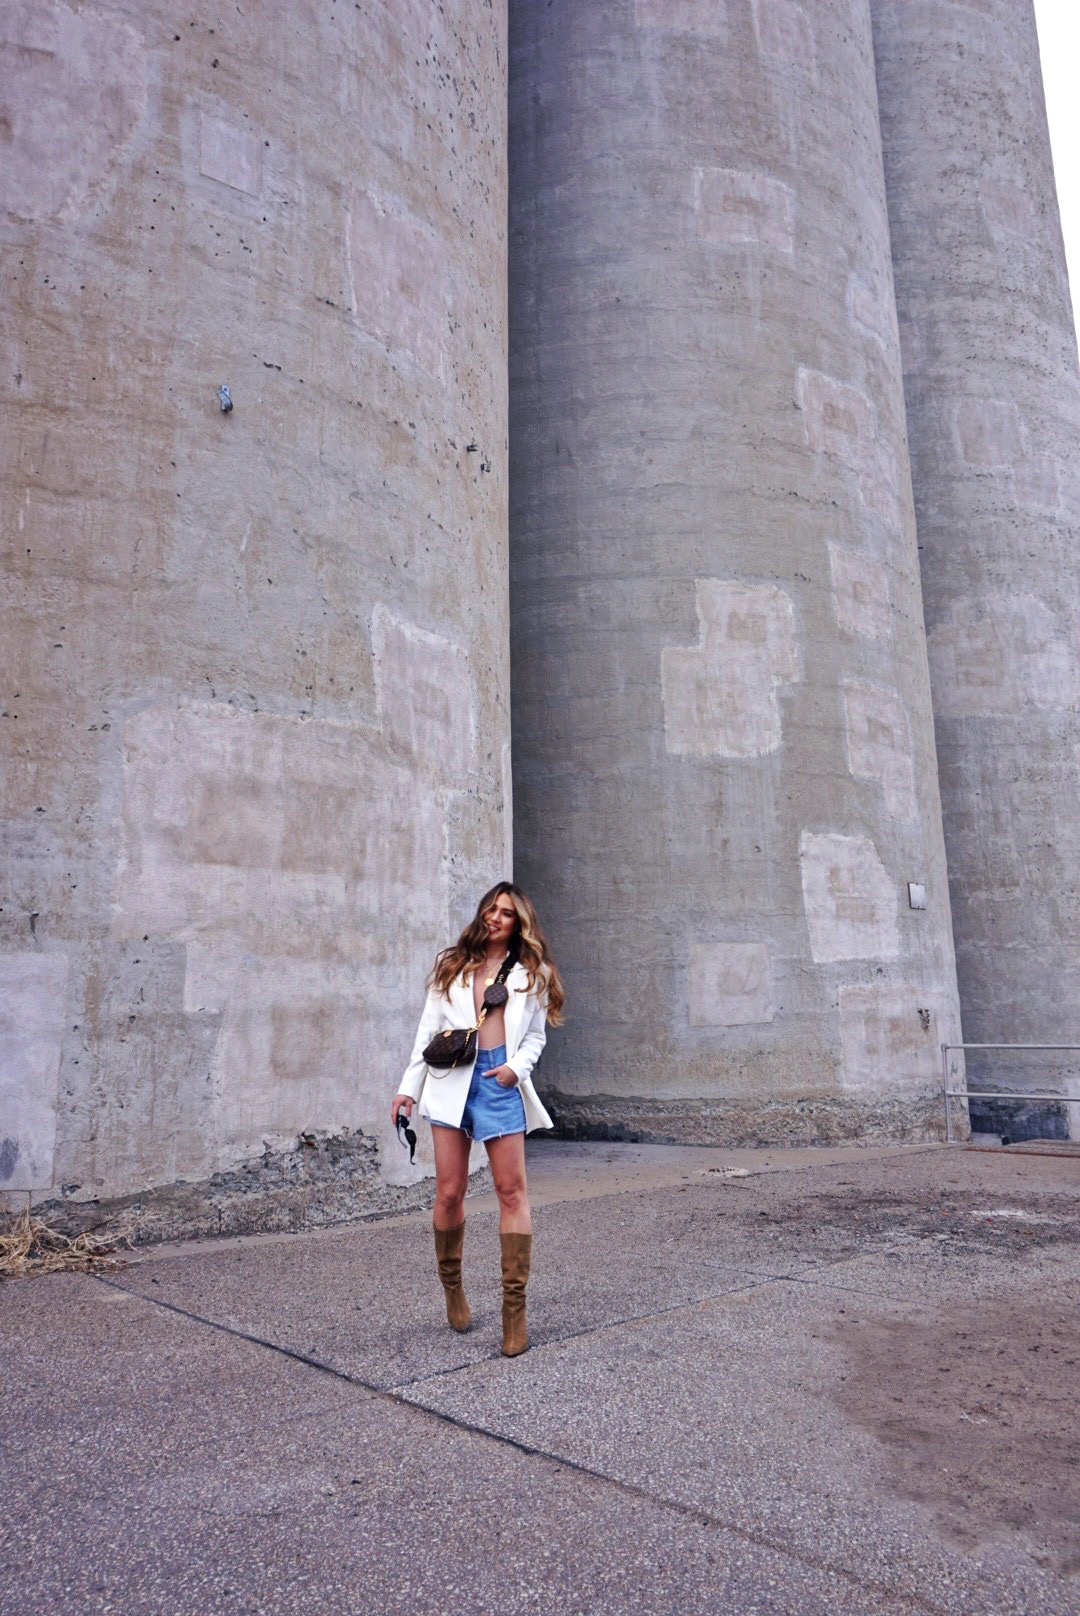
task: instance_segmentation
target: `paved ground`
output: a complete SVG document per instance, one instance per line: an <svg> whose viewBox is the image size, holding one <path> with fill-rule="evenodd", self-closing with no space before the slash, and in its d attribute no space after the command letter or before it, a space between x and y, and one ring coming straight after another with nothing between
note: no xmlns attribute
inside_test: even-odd
<svg viewBox="0 0 1080 1616"><path fill-rule="evenodd" d="M159 1249L107 1280L67 1275L6 1283L0 1293L0 1428L3 1432L2 1616L379 1613L782 1613L1066 1616L1080 1611L1080 1160L964 1150L747 1152L540 1143L530 1153L536 1220L530 1353L512 1362L498 1356L497 1220L487 1197L470 1202L466 1259L475 1328L458 1338L443 1326L425 1214L325 1232Z"/></svg>

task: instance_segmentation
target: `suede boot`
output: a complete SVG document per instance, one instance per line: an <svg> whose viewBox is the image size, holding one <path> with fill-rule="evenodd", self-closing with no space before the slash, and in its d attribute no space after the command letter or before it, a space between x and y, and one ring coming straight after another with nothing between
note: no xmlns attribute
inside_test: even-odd
<svg viewBox="0 0 1080 1616"><path fill-rule="evenodd" d="M500 1233L503 1289L503 1334L502 1353L506 1356L514 1356L523 1352L529 1345L526 1321L525 1290L530 1271L532 1235L519 1233Z"/></svg>
<svg viewBox="0 0 1080 1616"><path fill-rule="evenodd" d="M434 1236L439 1275L445 1293L447 1321L455 1331L462 1332L469 1330L471 1322L471 1313L462 1284L462 1256L465 1228L464 1220L458 1227L446 1230L434 1228Z"/></svg>

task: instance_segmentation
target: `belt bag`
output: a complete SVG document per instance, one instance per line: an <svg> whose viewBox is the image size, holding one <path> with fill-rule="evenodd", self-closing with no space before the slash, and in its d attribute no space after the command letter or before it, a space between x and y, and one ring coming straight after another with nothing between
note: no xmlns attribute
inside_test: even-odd
<svg viewBox="0 0 1080 1616"><path fill-rule="evenodd" d="M478 1033L488 1011L505 1004L509 996L505 981L516 961L510 951L492 982L486 987L478 1020L469 1028L448 1028L435 1035L423 1051L423 1057L434 1078L442 1078L459 1065L469 1064L475 1059Z"/></svg>

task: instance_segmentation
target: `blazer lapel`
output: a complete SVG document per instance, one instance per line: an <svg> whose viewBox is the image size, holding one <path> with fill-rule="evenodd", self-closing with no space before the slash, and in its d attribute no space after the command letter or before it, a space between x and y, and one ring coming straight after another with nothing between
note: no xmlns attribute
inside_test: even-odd
<svg viewBox="0 0 1080 1616"><path fill-rule="evenodd" d="M465 981L459 976L451 985L448 997L452 1013L452 1025L466 1027L472 1025L476 1018L474 1007L472 978Z"/></svg>
<svg viewBox="0 0 1080 1616"><path fill-rule="evenodd" d="M522 1023L525 1011L527 995L523 990L527 985L528 978L524 967L517 963L512 969L507 979L507 985L509 996L504 1015L508 1059L516 1052L520 1040Z"/></svg>

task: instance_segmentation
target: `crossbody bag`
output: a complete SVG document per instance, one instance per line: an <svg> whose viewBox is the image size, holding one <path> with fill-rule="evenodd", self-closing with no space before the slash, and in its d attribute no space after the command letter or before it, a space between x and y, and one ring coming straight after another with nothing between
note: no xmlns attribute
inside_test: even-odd
<svg viewBox="0 0 1080 1616"><path fill-rule="evenodd" d="M516 962L515 952L511 949L493 980L486 986L479 1015L475 1023L467 1028L448 1028L435 1035L423 1051L423 1057L434 1078L442 1078L458 1066L469 1064L476 1056L478 1032L488 1012L505 1004L510 996L505 982Z"/></svg>

